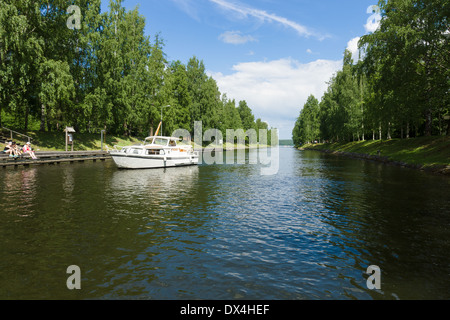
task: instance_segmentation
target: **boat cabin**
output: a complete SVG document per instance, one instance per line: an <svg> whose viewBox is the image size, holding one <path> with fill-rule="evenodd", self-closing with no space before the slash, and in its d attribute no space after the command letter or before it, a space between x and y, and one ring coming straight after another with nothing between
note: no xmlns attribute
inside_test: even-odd
<svg viewBox="0 0 450 320"><path fill-rule="evenodd" d="M176 147L177 145L177 141L180 141L181 139L173 137L163 137L159 136L153 137L154 136L150 137L147 137L144 142L145 145L156 145L164 147Z"/></svg>

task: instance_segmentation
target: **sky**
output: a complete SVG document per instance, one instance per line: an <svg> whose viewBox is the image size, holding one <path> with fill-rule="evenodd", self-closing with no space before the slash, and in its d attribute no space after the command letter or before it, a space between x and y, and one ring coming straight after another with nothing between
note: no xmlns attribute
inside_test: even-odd
<svg viewBox="0 0 450 320"><path fill-rule="evenodd" d="M291 139L295 122L309 95L313 95L320 101L327 88L327 83L336 72L342 68L342 60L345 49L349 49L354 55L354 59L358 59L357 41L360 37L375 30L379 19L379 14L373 10L378 0L285 0L281 1L269 0L124 0L122 4L128 11L138 7L140 14L146 18L146 33L152 40L157 33L164 42L164 48L168 61L180 61L185 64L194 56L203 61L208 75L215 79L221 93L238 102L244 100L252 110L255 117L267 122L271 128L278 128L280 139ZM109 0L102 0L102 11L108 11Z"/></svg>

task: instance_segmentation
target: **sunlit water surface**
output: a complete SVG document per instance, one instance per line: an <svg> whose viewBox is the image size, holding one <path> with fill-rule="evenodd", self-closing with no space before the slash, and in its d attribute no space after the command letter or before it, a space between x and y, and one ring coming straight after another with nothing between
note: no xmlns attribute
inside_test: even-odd
<svg viewBox="0 0 450 320"><path fill-rule="evenodd" d="M259 164L220 164L180 168L130 171L117 169L112 161L9 169L0 169L0 248L0 299L308 299L450 299L450 180L446 177L403 168L280 147L280 165L277 175L262 176ZM81 268L81 290L69 290L66 285L67 269L72 264ZM381 290L368 290L366 269L371 265L378 265L381 271Z"/></svg>

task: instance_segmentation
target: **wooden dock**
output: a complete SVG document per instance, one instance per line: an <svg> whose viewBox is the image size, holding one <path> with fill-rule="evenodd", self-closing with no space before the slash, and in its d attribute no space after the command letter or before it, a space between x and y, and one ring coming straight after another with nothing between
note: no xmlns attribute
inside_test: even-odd
<svg viewBox="0 0 450 320"><path fill-rule="evenodd" d="M70 163L90 161L104 161L110 159L110 155L105 151L80 151L66 152L62 151L48 152L41 152L37 151L35 153L38 159L34 160L28 155L23 155L18 158L12 158L5 154L0 154L0 167L4 168L13 166L16 167L20 166L43 165L50 164L48 165L63 163Z"/></svg>

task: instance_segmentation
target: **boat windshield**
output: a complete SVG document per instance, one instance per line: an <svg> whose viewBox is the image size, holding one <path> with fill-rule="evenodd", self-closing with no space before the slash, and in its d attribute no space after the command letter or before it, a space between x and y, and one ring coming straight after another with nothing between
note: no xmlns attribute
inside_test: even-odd
<svg viewBox="0 0 450 320"><path fill-rule="evenodd" d="M154 144L159 145L166 146L168 142L168 140L166 139L159 138L155 138ZM150 140L150 144L152 141L153 140Z"/></svg>

